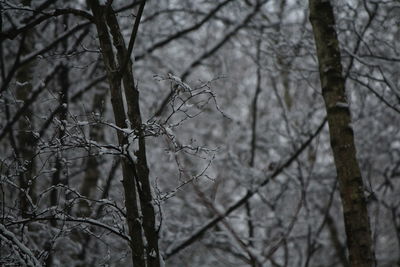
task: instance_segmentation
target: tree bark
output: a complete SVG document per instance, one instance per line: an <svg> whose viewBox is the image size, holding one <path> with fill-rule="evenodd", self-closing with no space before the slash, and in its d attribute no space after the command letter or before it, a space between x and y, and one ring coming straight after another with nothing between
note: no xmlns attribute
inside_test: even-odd
<svg viewBox="0 0 400 267"><path fill-rule="evenodd" d="M128 120L138 140L138 150L134 152L137 160L124 158L122 163L123 169L123 183L125 194L128 222L132 240L132 246L134 266L160 267L160 258L158 244L158 233L155 225L156 221L148 167L146 155L145 137L142 125L142 121L139 103L139 92L135 85L134 77L130 60L126 59L130 57L129 49L127 49L115 14L111 7L102 6L96 1L89 1L94 15L99 36L100 44L109 79L111 90L112 103L117 126L121 128L127 128L127 122ZM128 139L119 132L119 142L122 149L128 144ZM121 77L124 86L124 90L127 107L127 115L124 109L121 87ZM112 43L116 49L116 56L114 54ZM145 1L140 7L143 11ZM113 39L113 43L111 41L110 34ZM135 25L140 22L136 20ZM147 242L142 242L144 238ZM143 230L144 236L141 235ZM139 15L137 19L141 19Z"/></svg>
<svg viewBox="0 0 400 267"><path fill-rule="evenodd" d="M117 76L118 72L111 41L106 23L105 22L105 11L103 7L99 5L98 0L89 1L95 20L99 41L104 63L106 68L111 94L111 101L116 125L121 128L127 128L126 117L123 101L121 87L121 81ZM139 215L139 209L137 199L137 192L134 175L135 172L127 158L123 158L122 161L123 183L125 198L125 204L127 212L127 222L129 230L129 234L131 239L132 258L134 266L146 266L145 261L144 245L143 241L141 219ZM119 130L117 133L119 144L122 148L127 144L127 140Z"/></svg>
<svg viewBox="0 0 400 267"><path fill-rule="evenodd" d="M89 155L92 153L89 153L86 163L86 169L84 177L82 183L80 187L80 192L83 196L94 199L97 199L96 192L96 187L101 176L101 171L99 167L99 160L97 156ZM92 108L93 112L98 113L103 113L105 108L104 102L107 94L106 89L101 88L97 88L97 92L95 94L93 98ZM96 125L90 126L89 133L90 140L93 140L97 142L105 142L104 136L103 129L101 125L95 124ZM91 212L90 207L87 201L80 201L78 208L78 212L79 216L86 217L90 216Z"/></svg>
<svg viewBox="0 0 400 267"><path fill-rule="evenodd" d="M18 122L18 132L17 137L19 149L18 154L19 154L21 167L19 167L25 171L20 172L19 177L19 181L21 189L20 198L20 208L22 217L26 217L30 216L30 209L32 208L28 200L28 195L35 203L35 180L33 179L35 171L34 154L35 156L35 148L33 144L35 143L35 138L32 132L33 122L32 109L28 107L22 114L22 118ZM33 78L34 62L33 62L22 65L19 69L16 76L16 81L18 82L16 90L16 98L23 103L28 100L32 92L32 82ZM22 45L21 54L24 56L32 52L34 44L34 32L26 33L24 37L21 41ZM28 0L24 0L20 2L26 6L30 7L32 1Z"/></svg>
<svg viewBox="0 0 400 267"><path fill-rule="evenodd" d="M363 182L361 172L356 157L356 151L353 130L351 126L351 117L345 90L345 84L342 72L341 58L338 39L335 30L335 21L332 7L329 0L309 0L310 18L313 30L316 45L322 93L325 103L327 113L331 143L339 184L340 193L342 201L350 265L353 267L366 267L375 266L375 261L373 249L369 219L366 200L363 191Z"/></svg>
<svg viewBox="0 0 400 267"><path fill-rule="evenodd" d="M143 229L147 242L147 246L146 250L148 266L155 267L159 267L159 260L158 235L156 228L155 213L149 177L149 171L147 161L145 140L139 103L139 92L135 84L133 73L131 59L126 63L126 58L130 57L129 52L126 47L116 16L111 7L107 13L107 21L113 40L114 46L117 51L117 57L119 64L119 71L122 78L127 106L127 115L133 129L136 133L138 137L138 149L135 153L138 161L134 163L135 175L137 181L136 185L139 193L140 205L143 216Z"/></svg>

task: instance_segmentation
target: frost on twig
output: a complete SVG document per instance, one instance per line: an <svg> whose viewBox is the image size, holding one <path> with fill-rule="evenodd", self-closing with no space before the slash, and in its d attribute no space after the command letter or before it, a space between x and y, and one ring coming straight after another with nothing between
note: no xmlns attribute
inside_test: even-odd
<svg viewBox="0 0 400 267"><path fill-rule="evenodd" d="M27 247L21 242L18 239L11 231L7 230L5 226L1 224L0 225L0 238L1 240L9 245L9 248L13 250L16 257L20 262L21 266L26 266L33 267L42 266L40 262L39 261L28 247Z"/></svg>

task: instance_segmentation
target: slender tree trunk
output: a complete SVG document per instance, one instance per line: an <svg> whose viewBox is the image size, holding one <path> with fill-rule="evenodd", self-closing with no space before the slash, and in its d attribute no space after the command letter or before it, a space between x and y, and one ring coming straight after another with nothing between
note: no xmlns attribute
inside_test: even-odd
<svg viewBox="0 0 400 267"><path fill-rule="evenodd" d="M116 125L121 128L127 128L126 119L126 115L124 107L121 89L121 83L117 76L117 67L107 26L105 22L105 17L104 10L96 0L89 1L94 16L104 63L107 70L108 79L111 93L111 101ZM142 228L137 199L137 192L134 177L134 171L127 158L122 159L123 184L125 195L125 204L127 211L127 222L129 230L129 234L131 239L132 258L134 266L145 266L144 247L142 233ZM119 144L122 147L127 144L127 140L121 132L117 132Z"/></svg>
<svg viewBox="0 0 400 267"><path fill-rule="evenodd" d="M58 75L58 80L60 87L59 98L59 102L61 106L58 119L62 123L58 130L58 137L61 147L64 146L64 140L66 132L66 124L68 117L68 98L70 86L69 72L69 68L66 62L63 62L60 68L60 71ZM59 184L68 185L68 180L65 174L65 169L66 167L62 159L64 158L63 151L61 150L57 152L54 166L56 170L53 174L52 179L52 185L56 186ZM50 197L50 202L52 206L56 206L59 201L59 193L60 193L58 189L52 189ZM68 40L64 40L61 44L60 48L64 51L68 51ZM68 26L68 16L63 17L63 24ZM50 221L53 226L57 225L57 221ZM61 27L58 24L57 27Z"/></svg>
<svg viewBox="0 0 400 267"><path fill-rule="evenodd" d="M97 1L93 0L89 2L94 15L104 62L106 66L111 92L111 98L116 125L121 128L128 128L127 122L128 120L137 137L138 143L138 150L134 152L138 160L124 158L122 162L123 176L123 185L125 193L125 203L127 211L127 218L130 236L132 240L131 244L134 266L160 267L160 258L158 244L158 233L155 226L155 212L152 201L153 201L149 176L149 171L147 163L145 141L139 103L139 92L136 87L133 77L131 62L127 60L130 56L125 44L117 19L111 7L101 6ZM119 145L123 148L128 146L128 139L120 132L118 132ZM126 115L122 96L121 85L121 77L123 82L126 102L128 110ZM112 45L114 44L117 53L115 57ZM110 33L113 39L111 43ZM144 2L141 7L143 9Z"/></svg>
<svg viewBox="0 0 400 267"><path fill-rule="evenodd" d="M115 13L110 9L107 14L107 23L110 29L110 32L113 38L114 45L117 51L117 56L120 68L126 67L122 72L122 80L124 87L125 97L127 104L127 113L133 129L138 134L138 149L135 153L137 157L137 162L134 163L135 175L137 181L136 185L139 192L139 197L143 219L143 229L147 242L147 246L146 250L148 266L155 267L159 267L159 261L158 234L156 230L155 212L153 204L153 200L149 175L149 171L147 161L145 140L142 123L141 113L139 103L139 92L135 84L131 63L130 59L125 67L125 60L131 56L127 54L127 50Z"/></svg>
<svg viewBox="0 0 400 267"><path fill-rule="evenodd" d="M99 167L99 162L98 157L89 155L86 163L86 169L84 177L82 183L80 187L80 192L83 196L94 199L97 199L96 192L96 187L101 176L101 171ZM92 106L92 111L99 114L104 112L105 106L103 103L105 101L107 93L105 88L98 88L96 93L94 96ZM97 125L90 126L89 134L90 140L93 140L97 142L104 142L104 134L101 125ZM81 201L78 207L78 211L79 216L88 217L91 213L89 204L85 201Z"/></svg>
<svg viewBox="0 0 400 267"><path fill-rule="evenodd" d="M338 39L335 30L335 21L332 7L329 0L309 0L310 15L310 19L313 29L317 52L322 92L327 112L331 144L339 182L343 209L350 265L353 267L370 267L375 265L370 226L366 200L363 191L363 182L360 169L356 157L356 151L353 130L351 126L351 117L345 90L345 85L342 71L341 58Z"/></svg>
<svg viewBox="0 0 400 267"><path fill-rule="evenodd" d="M34 165L35 146L34 148L35 139L32 132L33 117L31 108L26 108L18 123L18 132L17 136L21 166L20 168L24 170L19 175L19 182L22 190L20 198L20 207L22 216L26 218L29 214L30 204L28 200L28 195L35 203L35 181L32 179L34 175ZM16 96L18 100L24 102L29 98L32 91L32 75L35 63L31 62L20 67L16 77L17 83ZM22 55L27 55L32 51L34 43L34 34L32 33L26 33L22 41ZM31 6L31 0L24 0L20 2L26 6Z"/></svg>

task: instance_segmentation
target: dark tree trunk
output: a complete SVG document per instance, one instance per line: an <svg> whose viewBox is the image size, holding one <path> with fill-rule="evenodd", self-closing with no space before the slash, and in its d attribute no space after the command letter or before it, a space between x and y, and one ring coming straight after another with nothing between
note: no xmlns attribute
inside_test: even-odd
<svg viewBox="0 0 400 267"><path fill-rule="evenodd" d="M104 63L107 69L108 81L110 86L112 106L116 125L121 128L127 128L125 111L123 103L120 80L117 76L117 68L112 48L112 44L105 21L105 16L103 8L102 8L96 0L89 2L94 15L100 45ZM131 239L132 258L134 266L145 266L144 249L142 234L142 226L141 226L137 200L137 192L134 179L134 172L127 159L125 157L122 161L123 183L125 194L125 203L127 211L127 222L129 230L129 234ZM127 141L121 132L117 132L119 143L123 148Z"/></svg>
<svg viewBox="0 0 400 267"><path fill-rule="evenodd" d="M353 130L351 126L351 117L345 90L345 85L342 73L341 57L337 35L335 31L335 21L332 7L329 1L323 0L309 0L310 15L310 19L313 29L317 51L322 92L325 103L328 119L331 144L339 182L345 223L345 227L347 238L347 244L349 255L349 260L352 267L370 267L375 265L374 255L372 245L371 233L366 201L363 190L364 187L360 169L356 157L356 151Z"/></svg>
<svg viewBox="0 0 400 267"><path fill-rule="evenodd" d="M101 6L97 1L93 0L89 2L94 15L104 62L106 66L111 92L111 98L116 125L121 128L127 128L127 120L131 124L138 141L138 151L134 151L138 160L133 160L126 155L123 159L122 163L123 177L123 184L125 195L125 204L127 211L127 218L130 236L132 240L131 244L133 261L135 267L137 266L160 267L160 258L158 244L158 234L155 225L155 215L147 162L146 155L145 139L142 127L142 122L139 101L139 92L135 85L131 63L129 59L129 49L126 48L117 19L111 7ZM118 132L118 139L121 147L127 147L128 141L126 137L120 132ZM121 78L123 83L127 108L127 113L125 113L121 87ZM115 56L112 45L115 47L117 53ZM141 11L143 10L144 2L141 6ZM147 240L145 245L143 240ZM111 37L114 39L112 44Z"/></svg>

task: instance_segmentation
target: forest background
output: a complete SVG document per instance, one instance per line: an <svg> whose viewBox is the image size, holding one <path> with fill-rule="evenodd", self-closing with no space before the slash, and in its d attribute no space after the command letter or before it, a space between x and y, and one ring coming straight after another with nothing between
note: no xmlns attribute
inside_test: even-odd
<svg viewBox="0 0 400 267"><path fill-rule="evenodd" d="M400 266L400 79L400 3L396 1L354 0L350 1L296 0L210 0L119 1L0 0L0 211L0 266L230 266L374 266ZM329 102L335 92L340 93L331 106ZM334 131L341 122L347 129ZM335 133L344 137L335 139Z"/></svg>

